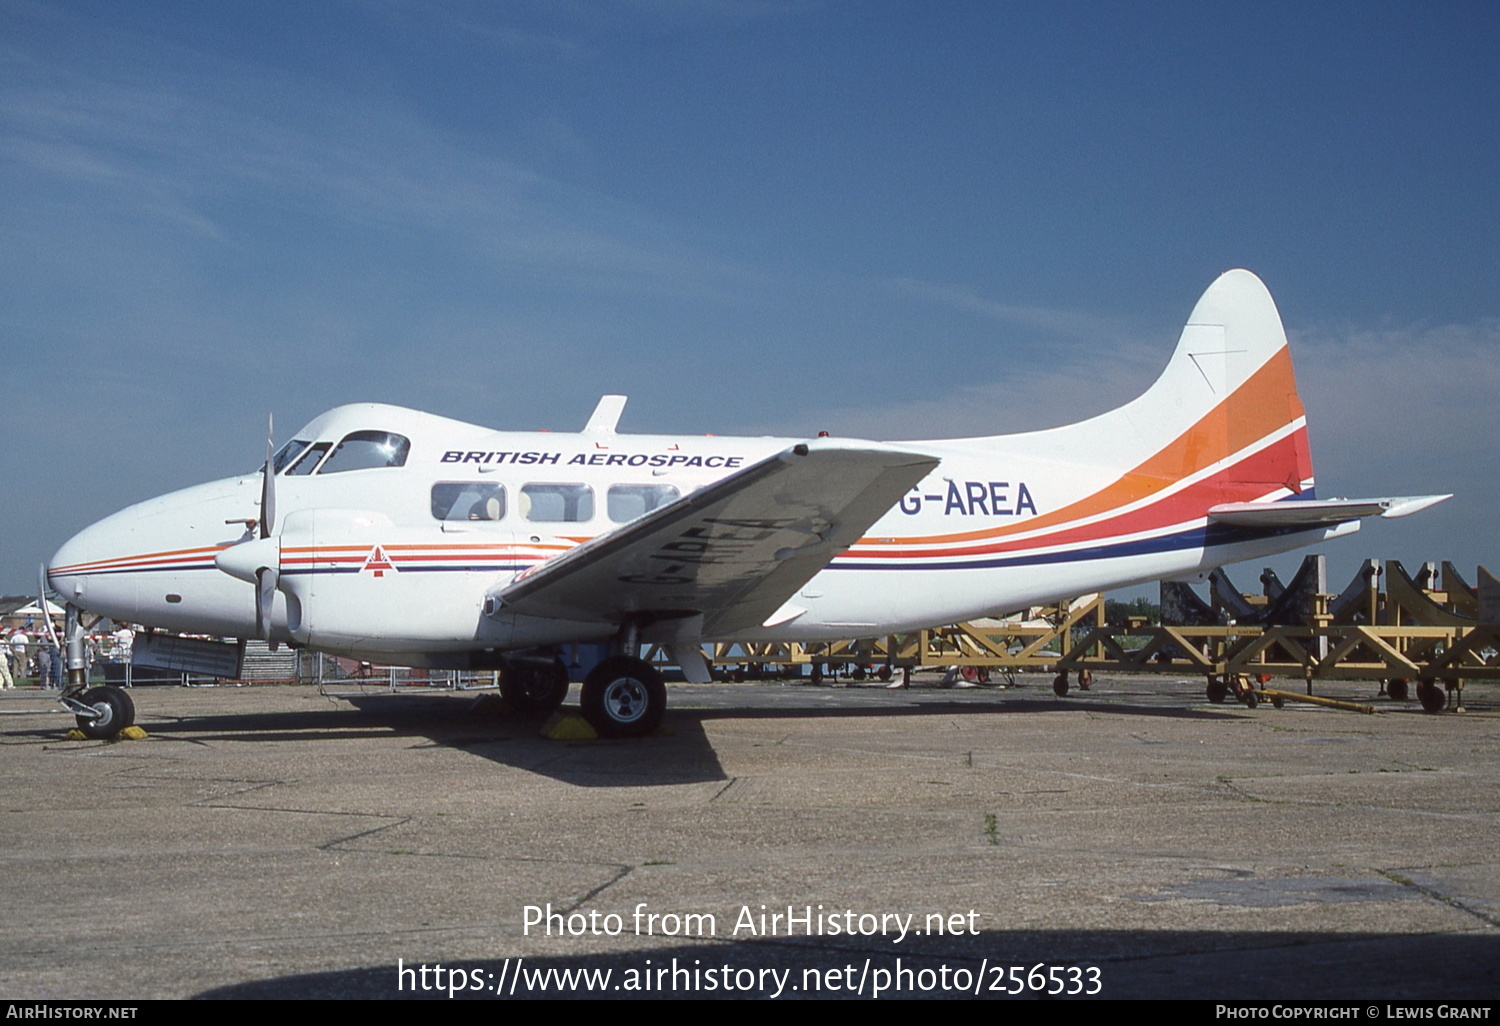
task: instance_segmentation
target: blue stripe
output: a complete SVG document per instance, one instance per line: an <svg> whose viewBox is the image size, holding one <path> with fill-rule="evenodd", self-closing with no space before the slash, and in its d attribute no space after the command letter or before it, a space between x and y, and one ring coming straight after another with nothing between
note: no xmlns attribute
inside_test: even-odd
<svg viewBox="0 0 1500 1026"><path fill-rule="evenodd" d="M388 569L393 573L434 572L487 572L511 571L529 568L532 564L472 565L460 565L443 564L431 566L415 566L401 565L378 568L383 571ZM327 574L357 574L367 569L362 566L319 568L305 568L282 570L281 576L329 575Z"/></svg>
<svg viewBox="0 0 1500 1026"><path fill-rule="evenodd" d="M218 570L213 563L203 565L175 566L170 565L160 566L78 571L48 570L49 579L56 577L88 577L138 573L174 572L204 570Z"/></svg>
<svg viewBox="0 0 1500 1026"><path fill-rule="evenodd" d="M1251 528L1215 524L1153 538L1102 545L1062 552L1013 556L971 561L948 560L915 562L902 561L892 566L895 561L859 562L836 559L826 568L837 570L933 570L1002 568L1088 561L1193 549L1202 549L1299 533L1324 530L1327 524L1315 527Z"/></svg>

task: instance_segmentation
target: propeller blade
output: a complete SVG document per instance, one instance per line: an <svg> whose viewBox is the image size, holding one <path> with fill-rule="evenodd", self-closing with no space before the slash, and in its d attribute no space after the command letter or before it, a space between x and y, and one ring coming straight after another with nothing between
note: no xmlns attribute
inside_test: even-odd
<svg viewBox="0 0 1500 1026"><path fill-rule="evenodd" d="M268 414L267 456L263 469L260 524L260 537L265 538L270 536L274 528L275 516L275 476L273 464L274 451L273 446L274 428L273 415Z"/></svg>
<svg viewBox="0 0 1500 1026"><path fill-rule="evenodd" d="M256 580L256 600L257 638L269 641L271 629L271 617L279 574L278 569L266 567L257 571Z"/></svg>
<svg viewBox="0 0 1500 1026"><path fill-rule="evenodd" d="M48 569L45 563L39 566L39 578L38 605L42 612L42 620L53 645L57 646L61 651L62 645L52 620L46 595L48 588Z"/></svg>

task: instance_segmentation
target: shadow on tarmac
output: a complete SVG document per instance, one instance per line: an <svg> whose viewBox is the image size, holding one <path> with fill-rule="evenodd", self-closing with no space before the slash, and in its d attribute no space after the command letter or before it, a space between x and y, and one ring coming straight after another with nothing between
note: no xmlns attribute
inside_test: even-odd
<svg viewBox="0 0 1500 1026"><path fill-rule="evenodd" d="M938 938L909 937L898 946L879 936L847 938L841 944L824 938L686 942L606 955L511 957L441 963L402 959L403 974L393 965L280 977L217 988L195 996L204 999L448 999L452 999L543 998L745 998L779 995L784 998L871 997L879 984L885 997L1080 998L1098 981L1100 998L1231 1000L1343 1000L1362 1006L1372 1000L1488 1001L1500 996L1500 983L1491 970L1500 958L1500 938L1492 934L1430 935L1172 931L981 931L977 936ZM1062 994L1046 994L1022 985L1040 961L1044 981L1048 966L1066 967L1057 977ZM1012 965L1020 967L1020 982L1009 973Z"/></svg>
<svg viewBox="0 0 1500 1026"><path fill-rule="evenodd" d="M1067 711L1208 721L1236 715L1236 709L1208 710L1145 704L1096 696L1061 701L1038 690L1023 695L1014 690L905 690L728 685L702 689L672 688L662 734L637 740L554 741L539 736L539 717L491 711L471 694L341 695L341 705L315 709L181 717L152 716L145 722L152 737L190 743L348 741L396 737L412 738L414 747L440 746L460 749L497 763L583 787L641 787L728 780L702 724L712 720L864 719L898 717L989 717ZM73 725L68 720L37 729L4 732L5 737L55 740Z"/></svg>

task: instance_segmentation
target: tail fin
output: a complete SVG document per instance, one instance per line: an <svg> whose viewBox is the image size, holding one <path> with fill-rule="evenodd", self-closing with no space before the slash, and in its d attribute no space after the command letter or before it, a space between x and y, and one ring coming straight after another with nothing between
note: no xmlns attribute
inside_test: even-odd
<svg viewBox="0 0 1500 1026"><path fill-rule="evenodd" d="M971 449L1008 452L1012 460L1034 458L1062 472L1048 486L1059 502L1036 517L986 533L998 536L1105 519L1117 528L1162 530L1207 517L1208 509L1224 504L1316 498L1306 423L1279 314L1262 281L1246 270L1232 270L1217 278L1197 303L1164 372L1146 392L1128 404L1085 421L1031 433L970 440Z"/></svg>
<svg viewBox="0 0 1500 1026"><path fill-rule="evenodd" d="M1250 271L1232 270L1220 276L1206 291L1193 309L1166 370L1146 393L1114 413L1127 419L1131 429L1115 436L1120 441L1131 437L1135 450L1153 453L1132 472L1154 479L1179 480L1219 467L1213 477L1222 492L1220 502L1271 501L1287 497L1314 498L1314 479L1304 413L1280 316L1266 286Z"/></svg>

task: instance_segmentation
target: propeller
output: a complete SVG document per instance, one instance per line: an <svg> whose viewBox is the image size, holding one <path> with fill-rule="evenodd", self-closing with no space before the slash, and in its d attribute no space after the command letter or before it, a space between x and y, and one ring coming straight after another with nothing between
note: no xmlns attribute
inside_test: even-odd
<svg viewBox="0 0 1500 1026"><path fill-rule="evenodd" d="M271 630L271 617L279 575L279 569L272 567L259 568L256 577L256 600L257 638L269 641Z"/></svg>
<svg viewBox="0 0 1500 1026"><path fill-rule="evenodd" d="M275 475L273 463L274 447L273 449L274 425L273 414L268 414L267 453L262 475L261 508L259 523L261 539L269 537L273 531L275 516Z"/></svg>
<svg viewBox="0 0 1500 1026"><path fill-rule="evenodd" d="M263 470L261 502L260 535L262 539L270 537L275 525L275 469L273 464L274 452L274 414L268 412L267 455ZM279 567L263 567L258 570L256 576L256 603L257 637L267 641L270 637L272 612L279 575Z"/></svg>
<svg viewBox="0 0 1500 1026"><path fill-rule="evenodd" d="M48 567L44 562L39 568L38 605L42 612L42 620L51 642L61 650L62 644L51 618L48 601L46 597L48 589Z"/></svg>
<svg viewBox="0 0 1500 1026"><path fill-rule="evenodd" d="M270 640L272 614L279 576L280 552L280 539L274 535L275 513L274 420L268 413L267 454L263 467L259 517L230 520L225 523L245 525L246 533L258 526L259 534L255 540L243 539L220 550L215 557L215 565L225 573L255 585L256 638Z"/></svg>

